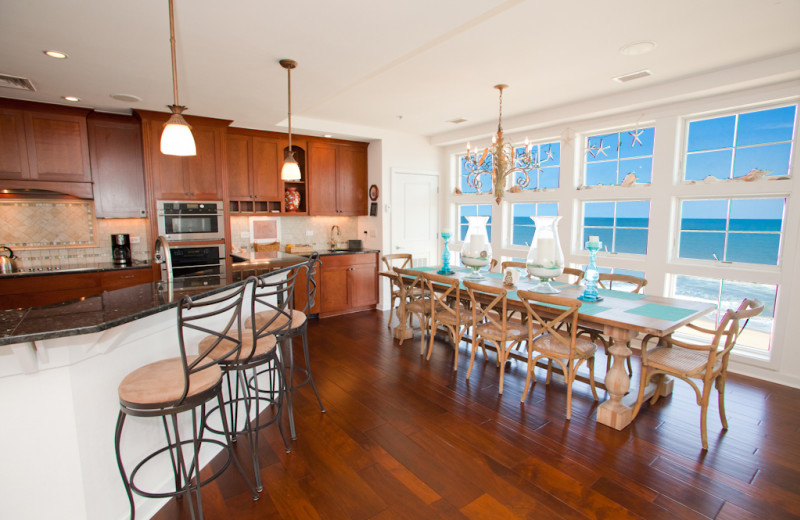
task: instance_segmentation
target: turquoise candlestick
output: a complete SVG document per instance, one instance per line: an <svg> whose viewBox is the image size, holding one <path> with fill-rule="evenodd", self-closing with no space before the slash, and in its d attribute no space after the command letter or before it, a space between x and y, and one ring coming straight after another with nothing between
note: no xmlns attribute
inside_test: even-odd
<svg viewBox="0 0 800 520"><path fill-rule="evenodd" d="M596 254L602 245L600 241L595 240L586 242L585 246L589 251L590 258L589 263L586 269L584 279L586 283L586 288L583 294L577 299L587 302L595 303L604 300L598 294L596 286L599 276L599 272L596 263Z"/></svg>
<svg viewBox="0 0 800 520"><path fill-rule="evenodd" d="M442 255L442 268L436 273L443 275L449 275L454 273L450 268L450 257L451 257L448 245L448 242L452 235L449 231L443 231L441 234L444 240L444 247Z"/></svg>

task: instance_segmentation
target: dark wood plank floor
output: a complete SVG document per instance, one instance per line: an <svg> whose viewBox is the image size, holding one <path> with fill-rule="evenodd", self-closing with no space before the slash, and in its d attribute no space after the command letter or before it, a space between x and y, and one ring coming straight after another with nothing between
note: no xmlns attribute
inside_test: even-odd
<svg viewBox="0 0 800 520"><path fill-rule="evenodd" d="M729 519L800 518L800 391L730 374L726 402L730 430L722 431L714 397L709 412L709 452L701 451L698 408L688 385L676 380L674 395L644 409L633 425L620 432L595 423L596 406L586 384L575 383L572 420L565 420L565 387L557 378L547 387L542 372L525 405L519 403L525 375L524 363L513 361L507 366L504 395L497 396L498 369L492 361L478 360L470 381L465 380L468 344L462 343L458 372L452 370L452 346L437 339L430 362L420 356L418 335L401 346L392 339L386 325L388 314L376 311L312 321L309 330L313 371L328 412L321 414L309 386L298 391L295 400L298 437L290 454L285 453L276 428L263 432L260 457L264 486L260 499L254 502L233 467L203 490L204 510L208 519L321 518L345 519L436 518L564 518ZM172 499L155 519L190 518L185 502ZM598 367L605 367L605 359L598 355Z"/></svg>

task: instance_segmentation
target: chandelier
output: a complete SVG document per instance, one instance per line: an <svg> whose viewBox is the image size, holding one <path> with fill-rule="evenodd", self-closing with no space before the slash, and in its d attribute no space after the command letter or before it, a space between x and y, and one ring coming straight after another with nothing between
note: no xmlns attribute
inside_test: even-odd
<svg viewBox="0 0 800 520"><path fill-rule="evenodd" d="M502 125L502 97L503 91L509 85L499 84L494 86L499 92L499 116L497 133L492 138L492 144L481 152L479 149L471 151L469 142L467 146L467 153L464 164L468 185L480 193L483 183L480 176L487 174L491 175L495 200L499 204L504 194L507 176L517 173L521 174L512 190L518 191L529 186L531 181L530 173L541 168L538 156L526 139L523 147L515 147L504 141Z"/></svg>

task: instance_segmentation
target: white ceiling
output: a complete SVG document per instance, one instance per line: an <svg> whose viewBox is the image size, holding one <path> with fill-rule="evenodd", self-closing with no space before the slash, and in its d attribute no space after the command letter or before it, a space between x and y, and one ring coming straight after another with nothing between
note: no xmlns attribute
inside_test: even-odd
<svg viewBox="0 0 800 520"><path fill-rule="evenodd" d="M513 116L664 83L800 50L800 0L614 0L598 1L480 0L282 0L175 0L180 102L188 107L187 114L232 119L235 126L273 130L286 119L286 72L276 62L289 57L300 63L292 74L293 115L304 120L317 120L315 131L325 131L326 121L432 136L457 128L447 121L460 117L468 120L458 128L497 120L497 95L492 86L500 82L511 85L504 95L504 116ZM0 96L66 104L61 95L80 96L79 105L115 111L137 108L164 111L173 102L167 0L0 0L0 73L32 79L36 93L0 88ZM621 55L620 47L641 40L657 41L655 51L639 56ZM610 78L643 69L652 70L653 76L623 85ZM109 96L118 92L142 97L139 103L118 102ZM41 51L54 48L70 54L68 60L54 60Z"/></svg>

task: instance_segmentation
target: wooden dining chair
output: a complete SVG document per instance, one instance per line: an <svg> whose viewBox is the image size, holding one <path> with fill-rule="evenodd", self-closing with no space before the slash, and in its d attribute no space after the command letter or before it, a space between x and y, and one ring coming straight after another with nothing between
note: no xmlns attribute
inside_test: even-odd
<svg viewBox="0 0 800 520"><path fill-rule="evenodd" d="M648 282L645 278L627 275L608 273L603 273L599 275L598 284L598 288L619 290L624 292L637 293L641 293ZM612 358L609 354L609 349L613 344L613 339L602 334L599 330L582 327L579 331L579 334L588 334L593 342L598 342L602 344L606 355L606 372L610 369ZM632 375L632 370L631 355L626 358L628 375ZM626 345L630 348L630 342Z"/></svg>
<svg viewBox="0 0 800 520"><path fill-rule="evenodd" d="M464 334L469 328L472 322L471 310L463 305L459 280L425 271L422 275L430 298L429 303L430 315L429 328L430 332L429 347L426 359L430 359L433 347L435 332L440 325L448 331L454 347L454 363L453 370L457 372L459 347Z"/></svg>
<svg viewBox="0 0 800 520"><path fill-rule="evenodd" d="M489 268L489 272L496 272L495 270L498 264L498 260L494 258L492 258L490 262Z"/></svg>
<svg viewBox="0 0 800 520"><path fill-rule="evenodd" d="M420 355L424 355L425 349L425 335L429 328L431 312L431 300L424 290L424 282L421 271L410 270L397 267L393 270L398 276L397 280L400 285L401 299L398 309L399 327L400 327L399 342L401 346L406 335L406 326L413 327L412 319L416 316L420 327Z"/></svg>
<svg viewBox="0 0 800 520"><path fill-rule="evenodd" d="M707 429L707 412L712 385L716 386L718 392L719 412L723 429L727 431L728 425L724 408L724 393L729 356L741 332L749 319L758 315L763 311L764 305L756 300L745 299L735 311L731 309L727 310L716 329L708 329L689 323L688 328L700 333L704 339L697 342L679 340L672 336L660 338L651 335L645 336L642 342L642 372L637 401L633 413L634 418L640 410L644 397L645 388L651 378L657 377L658 387L649 403L655 404L661 394L664 376L671 376L686 381L696 393L697 403L701 407L700 425L703 450L708 450ZM647 344L654 339L658 340L654 348L648 349Z"/></svg>
<svg viewBox="0 0 800 520"><path fill-rule="evenodd" d="M469 379L473 368L476 352L480 346L486 357L485 343L488 342L494 345L497 353L497 363L500 368L499 394L503 394L503 388L505 364L512 349L528 339L528 331L526 325L518 321L509 319L507 296L508 291L504 288L484 285L464 280L464 285L469 296L472 310L472 346L469 366L466 378Z"/></svg>
<svg viewBox="0 0 800 520"><path fill-rule="evenodd" d="M585 276L585 272L581 269L568 267L565 267L563 271L562 276L574 276L575 280L571 282L571 285L579 285Z"/></svg>
<svg viewBox="0 0 800 520"><path fill-rule="evenodd" d="M527 276L527 266L525 262L515 261L505 261L501 263L501 272L505 273L506 269L510 267L511 268L517 268L522 270Z"/></svg>
<svg viewBox="0 0 800 520"><path fill-rule="evenodd" d="M396 266L404 269L413 268L412 254L400 253L383 255L382 260L387 270L392 271ZM390 306L391 315L394 315L396 305L395 303L400 297L400 287L393 281L391 285ZM390 318L388 325L389 328L391 328L392 321Z"/></svg>
<svg viewBox="0 0 800 520"><path fill-rule="evenodd" d="M524 404L530 386L535 383L534 369L538 360L542 358L548 359L547 384L551 381L551 362L558 364L563 372L567 390L566 419L571 419L572 386L581 365L585 362L589 369L589 383L594 400L598 400L594 378L594 357L597 347L592 341L577 337L578 312L582 304L579 300L565 297L520 290L518 295L527 313L527 337L528 362L526 382L521 400ZM550 311L546 313L540 311L542 304Z"/></svg>

